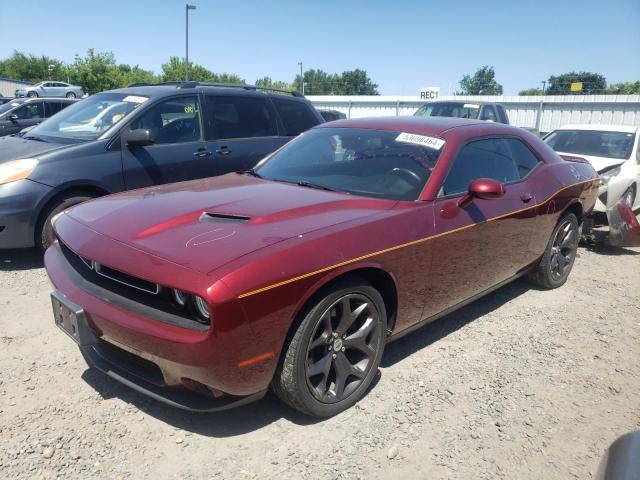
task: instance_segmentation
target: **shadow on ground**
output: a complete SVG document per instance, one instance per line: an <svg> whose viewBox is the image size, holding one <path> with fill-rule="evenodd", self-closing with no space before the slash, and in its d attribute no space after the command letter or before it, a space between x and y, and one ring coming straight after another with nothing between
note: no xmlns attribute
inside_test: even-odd
<svg viewBox="0 0 640 480"><path fill-rule="evenodd" d="M124 386L96 370L86 370L82 378L90 385L105 399L117 397L146 413L174 427L197 434L213 437L228 437L240 435L266 426L282 418L298 425L307 425L321 422L322 419L311 418L288 407L270 392L263 399L248 405L217 413L196 413L184 411L162 404ZM436 342L476 319L496 309L532 288L525 281L516 281L505 286L477 301L389 344L386 349L382 362L382 368L389 367ZM367 393L371 391L381 379L381 371L375 378ZM352 409L340 414L347 416L355 413Z"/></svg>
<svg viewBox="0 0 640 480"><path fill-rule="evenodd" d="M41 268L44 266L43 257L43 253L35 248L30 249L12 249L4 250L0 249L0 271L14 271Z"/></svg>
<svg viewBox="0 0 640 480"><path fill-rule="evenodd" d="M634 256L640 255L640 251L631 250L627 248L621 247L617 247L606 245L586 245L585 248L590 251L600 255L609 256L621 256L625 255Z"/></svg>

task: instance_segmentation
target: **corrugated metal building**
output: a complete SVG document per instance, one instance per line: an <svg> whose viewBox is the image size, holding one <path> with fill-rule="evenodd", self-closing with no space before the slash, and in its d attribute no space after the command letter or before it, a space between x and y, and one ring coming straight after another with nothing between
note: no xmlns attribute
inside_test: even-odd
<svg viewBox="0 0 640 480"><path fill-rule="evenodd" d="M503 104L507 110L511 124L521 127L536 128L542 132L548 132L560 126L572 123L628 125L640 126L640 95L568 95L566 96L440 96L439 101L452 100L472 102L477 101L490 101ZM348 118L357 118L371 116L385 116L412 115L425 101L413 96L309 96L308 98L317 108L338 110L346 114Z"/></svg>
<svg viewBox="0 0 640 480"><path fill-rule="evenodd" d="M15 90L20 88L26 86L32 85L32 83L8 78L0 77L0 96L9 97L14 97Z"/></svg>

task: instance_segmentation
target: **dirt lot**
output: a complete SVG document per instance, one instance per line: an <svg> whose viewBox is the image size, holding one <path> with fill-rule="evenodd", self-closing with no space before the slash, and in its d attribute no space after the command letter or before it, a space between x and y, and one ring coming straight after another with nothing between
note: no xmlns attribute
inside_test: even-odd
<svg viewBox="0 0 640 480"><path fill-rule="evenodd" d="M605 447L620 434L640 427L640 249L580 250L572 276L563 288L550 292L534 290L521 280L387 347L377 384L355 408L327 421L310 420L282 405L271 395L257 403L227 413L200 415L173 410L135 393L96 372L89 371L71 341L54 327L48 298L50 287L39 256L33 252L0 252L0 478L234 478L323 478L452 478L559 479L592 477Z"/></svg>

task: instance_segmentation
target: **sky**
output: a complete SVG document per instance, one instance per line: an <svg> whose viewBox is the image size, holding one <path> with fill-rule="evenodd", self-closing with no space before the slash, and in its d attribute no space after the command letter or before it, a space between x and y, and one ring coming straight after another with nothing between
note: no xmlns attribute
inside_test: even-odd
<svg viewBox="0 0 640 480"><path fill-rule="evenodd" d="M483 65L492 65L505 94L515 94L522 89L540 86L550 75L573 71L591 71L603 74L609 83L640 80L640 0L490 0L418 1L341 0L306 1L191 0L198 8L190 13L189 59L213 71L235 73L250 83L266 75L275 80L292 81L299 69L298 62L302 62L305 70L313 68L335 73L358 68L365 69L384 95L417 95L422 86L439 86L442 94L454 93L463 74L472 74ZM185 57L185 2L174 0L45 1L23 0L19 1L19 15L14 12L15 2L0 0L0 59L10 56L14 50L53 57L69 62L89 48L113 52L118 63L126 63L159 72L170 56Z"/></svg>

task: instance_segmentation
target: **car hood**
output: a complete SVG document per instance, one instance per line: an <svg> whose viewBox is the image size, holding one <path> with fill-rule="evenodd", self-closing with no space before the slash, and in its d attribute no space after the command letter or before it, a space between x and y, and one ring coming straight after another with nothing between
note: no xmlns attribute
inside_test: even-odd
<svg viewBox="0 0 640 480"><path fill-rule="evenodd" d="M22 158L31 158L57 149L66 147L67 145L55 143L30 140L19 137L5 136L7 137L0 137L0 164L5 162Z"/></svg>
<svg viewBox="0 0 640 480"><path fill-rule="evenodd" d="M398 202L360 197L260 179L234 173L219 177L142 189L105 197L79 205L68 212L69 216L101 234L145 252L203 273L208 273L237 258L273 244L320 229L368 216L391 208Z"/></svg>
<svg viewBox="0 0 640 480"><path fill-rule="evenodd" d="M601 171L610 167L620 165L626 161L626 159L619 159L606 157L594 156L589 155L568 153L562 152L557 152L557 154L566 157L575 157L582 158L588 161L596 171L600 173Z"/></svg>

